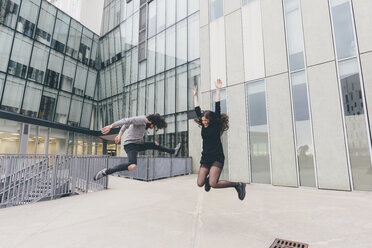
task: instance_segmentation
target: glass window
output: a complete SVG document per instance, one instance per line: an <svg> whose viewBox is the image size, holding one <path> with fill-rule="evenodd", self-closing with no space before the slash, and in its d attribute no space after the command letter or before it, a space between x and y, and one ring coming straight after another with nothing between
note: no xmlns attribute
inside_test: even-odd
<svg viewBox="0 0 372 248"><path fill-rule="evenodd" d="M17 31L18 31L29 37L33 37L33 34L35 30L35 26L37 19L38 14L39 12L40 0L23 0L22 3L20 13L18 18Z"/></svg>
<svg viewBox="0 0 372 248"><path fill-rule="evenodd" d="M175 43L176 39L175 30L175 26L172 27L166 30L166 70L173 68L175 65Z"/></svg>
<svg viewBox="0 0 372 248"><path fill-rule="evenodd" d="M173 69L174 70L167 71L166 74L165 79L165 83L166 87L165 88L165 114L168 114L175 113L175 70Z"/></svg>
<svg viewBox="0 0 372 248"><path fill-rule="evenodd" d="M75 81L73 89L73 93L79 95L83 97L86 84L88 68L85 65L78 63Z"/></svg>
<svg viewBox="0 0 372 248"><path fill-rule="evenodd" d="M166 0L166 7L165 11L166 15L166 26L167 28L174 24L176 20L176 1L172 0Z"/></svg>
<svg viewBox="0 0 372 248"><path fill-rule="evenodd" d="M164 74L161 74L156 76L156 80L155 105L155 111L161 115L164 115Z"/></svg>
<svg viewBox="0 0 372 248"><path fill-rule="evenodd" d="M36 30L35 39L47 45L50 45L53 32L54 25L56 13L56 8L52 5L48 3L43 1L42 4L42 8L41 8L38 22L38 26Z"/></svg>
<svg viewBox="0 0 372 248"><path fill-rule="evenodd" d="M41 44L35 42L34 46L31 59L30 66L28 70L28 74L27 78L31 80L35 81L41 84L43 83L45 73L47 65L47 61L48 57L49 49L45 46Z"/></svg>
<svg viewBox="0 0 372 248"><path fill-rule="evenodd" d="M155 37L150 39L149 39L147 43L147 76L149 77L154 75L155 73L155 54L156 42Z"/></svg>
<svg viewBox="0 0 372 248"><path fill-rule="evenodd" d="M52 50L51 51L48 66L45 78L45 85L50 87L53 88L58 89L59 87L59 77L61 73L63 60L63 55Z"/></svg>
<svg viewBox="0 0 372 248"><path fill-rule="evenodd" d="M120 32L120 28L118 28L114 30L115 47L114 52L115 59L116 61L121 59L122 56L121 51L121 41Z"/></svg>
<svg viewBox="0 0 372 248"><path fill-rule="evenodd" d="M294 73L291 76L292 92L293 110L296 134L297 155L298 161L300 181L300 185L303 186L315 187L314 155L312 138L310 118L309 117L309 106L307 94L307 86L306 81L305 70L300 72Z"/></svg>
<svg viewBox="0 0 372 248"><path fill-rule="evenodd" d="M220 94L220 101L221 113L227 113L226 95L226 88L222 88ZM215 106L216 94L216 90L215 90L213 91L212 92L212 98L211 107L212 111L215 111Z"/></svg>
<svg viewBox="0 0 372 248"><path fill-rule="evenodd" d="M138 39L139 23L139 12L136 12L133 16L133 29L132 40L132 44L133 46L137 46L138 44Z"/></svg>
<svg viewBox="0 0 372 248"><path fill-rule="evenodd" d="M138 98L137 93L137 84L134 84L130 86L130 116L136 116L137 114L137 103Z"/></svg>
<svg viewBox="0 0 372 248"><path fill-rule="evenodd" d="M139 20L139 30L145 29L146 27L147 15L146 17L147 13L147 5L143 5L140 9Z"/></svg>
<svg viewBox="0 0 372 248"><path fill-rule="evenodd" d="M93 42L92 49L92 51L91 56L89 60L89 66L91 67L95 67L96 69L99 61L98 59L97 61L98 53L97 55L98 49L98 43L95 39Z"/></svg>
<svg viewBox="0 0 372 248"><path fill-rule="evenodd" d="M188 61L192 61L200 57L200 53L199 34L199 13L196 13L188 18L188 50L187 48L188 54Z"/></svg>
<svg viewBox="0 0 372 248"><path fill-rule="evenodd" d="M122 61L120 61L116 63L116 73L118 88L118 92L119 94L123 92L124 85L123 76L123 65Z"/></svg>
<svg viewBox="0 0 372 248"><path fill-rule="evenodd" d="M249 148L252 183L264 183L271 184L270 167L269 147L268 140L268 131L266 107L266 93L264 80L258 82L246 84L246 90L248 118L248 124Z"/></svg>
<svg viewBox="0 0 372 248"><path fill-rule="evenodd" d="M118 100L118 96L115 96L113 99L113 121L119 120L119 113Z"/></svg>
<svg viewBox="0 0 372 248"><path fill-rule="evenodd" d="M0 133L0 141L2 145L0 147L0 153L14 154L18 153L20 137L20 133L21 125L19 122L12 121L4 119L0 119L0 126L2 133Z"/></svg>
<svg viewBox="0 0 372 248"><path fill-rule="evenodd" d="M177 24L177 45L176 43L177 51L176 55L177 59L176 64L179 65L183 64L187 62L187 20L185 20Z"/></svg>
<svg viewBox="0 0 372 248"><path fill-rule="evenodd" d="M67 151L66 142L68 138L68 131L61 130L57 129L52 129L51 127L49 137L49 141L48 152L50 154L66 154Z"/></svg>
<svg viewBox="0 0 372 248"><path fill-rule="evenodd" d="M342 101L344 109L344 116L345 120L349 154L352 175L353 179L354 189L359 190L372 190L372 173L369 142L370 142L369 135L367 129L365 111L364 107L365 107L361 85L358 62L356 58L340 62L339 62L340 84L341 82Z"/></svg>
<svg viewBox="0 0 372 248"><path fill-rule="evenodd" d="M285 0L284 3L285 10L286 28L288 47L289 58L290 70L293 71L305 68L304 61L303 35L302 32L302 25L298 0Z"/></svg>
<svg viewBox="0 0 372 248"><path fill-rule="evenodd" d="M55 105L57 95L57 91L56 90L45 87L44 88L43 95L42 95L39 112L38 118L39 118L52 121L53 120Z"/></svg>
<svg viewBox="0 0 372 248"><path fill-rule="evenodd" d="M116 71L115 68L116 67L115 64L113 64L108 68L110 69L106 72L110 73L111 77L111 87L112 95L117 95L118 92L117 87Z"/></svg>
<svg viewBox="0 0 372 248"><path fill-rule="evenodd" d="M138 84L138 106L137 115L145 115L145 110L146 90L146 83L147 82L143 81Z"/></svg>
<svg viewBox="0 0 372 248"><path fill-rule="evenodd" d="M8 73L19 77L26 78L26 73L30 58L32 44L32 40L26 37L19 34L16 34L13 46L11 57L9 62Z"/></svg>
<svg viewBox="0 0 372 248"><path fill-rule="evenodd" d="M64 52L67 40L70 18L66 15L59 11L58 12L56 21L52 40L51 44L52 48L62 53Z"/></svg>
<svg viewBox="0 0 372 248"><path fill-rule="evenodd" d="M153 1L149 3L148 24L148 28L147 26L148 32L148 37L151 37L155 35L156 33L156 1Z"/></svg>
<svg viewBox="0 0 372 248"><path fill-rule="evenodd" d="M70 28L68 41L67 45L66 54L67 54L76 59L78 59L78 51L80 46L80 42L82 30L82 26L74 20L72 18Z"/></svg>
<svg viewBox="0 0 372 248"><path fill-rule="evenodd" d="M188 15L189 15L199 10L199 0L188 0Z"/></svg>
<svg viewBox="0 0 372 248"><path fill-rule="evenodd" d="M107 39L108 37L108 48L109 54L108 58L109 60L109 64L113 63L114 61L115 63L115 43L114 34L112 31L109 35L108 33Z"/></svg>
<svg viewBox="0 0 372 248"><path fill-rule="evenodd" d="M129 117L130 111L130 88L129 86L124 88L124 102L123 113L123 117Z"/></svg>
<svg viewBox="0 0 372 248"><path fill-rule="evenodd" d="M131 51L127 51L129 52L126 52L126 56L125 69L125 74L124 72L125 80L125 85L129 85L131 81L130 78L131 80Z"/></svg>
<svg viewBox="0 0 372 248"><path fill-rule="evenodd" d="M24 98L21 112L22 114L36 118L39 110L39 106L41 98L43 86L32 82L28 82L27 84Z"/></svg>
<svg viewBox="0 0 372 248"><path fill-rule="evenodd" d="M8 28L4 26L0 25L0 45L1 43L0 50L0 71L6 72L8 64L11 47L13 39L13 31Z"/></svg>
<svg viewBox="0 0 372 248"><path fill-rule="evenodd" d="M142 80L146 78L146 61L141 61L143 62L139 63L139 69L138 80Z"/></svg>
<svg viewBox="0 0 372 248"><path fill-rule="evenodd" d="M79 126L80 120L81 111L82 111L83 98L76 96L72 95L71 105L69 117L68 125L77 126Z"/></svg>
<svg viewBox="0 0 372 248"><path fill-rule="evenodd" d="M177 3L177 22L183 19L187 16L187 10L188 4L187 0L178 0Z"/></svg>
<svg viewBox="0 0 372 248"><path fill-rule="evenodd" d="M125 50L129 50L132 46L132 38L133 22L133 18L132 16L128 18L125 23L125 37L124 41L126 48ZM137 33L138 35L138 31L137 29Z"/></svg>
<svg viewBox="0 0 372 248"><path fill-rule="evenodd" d="M188 153L188 135L187 128L188 124L187 113L181 113L183 114L179 114L176 116L177 124L176 126L177 130L177 142L175 143L182 143L183 145L182 150L181 148L179 156L183 157L187 157Z"/></svg>
<svg viewBox="0 0 372 248"><path fill-rule="evenodd" d="M242 0L242 4L243 6L251 2L256 1L254 0Z"/></svg>
<svg viewBox="0 0 372 248"><path fill-rule="evenodd" d="M200 60L197 60L197 61L190 63L189 62L188 75L188 110L194 110L193 91L194 84L195 85L197 85L198 89L198 99L200 99L200 74Z"/></svg>
<svg viewBox="0 0 372 248"><path fill-rule="evenodd" d="M89 69L88 76L87 84L85 93L85 97L89 99L93 99L94 95L95 85L96 85L97 73L95 70Z"/></svg>
<svg viewBox="0 0 372 248"><path fill-rule="evenodd" d="M132 59L131 66L132 64L131 73L131 82L133 83L137 81L138 79L138 51L137 47L136 47L132 49Z"/></svg>
<svg viewBox="0 0 372 248"><path fill-rule="evenodd" d="M19 112L21 105L23 94L25 82L25 80L8 75L4 90L2 102L1 109L12 112L19 113Z"/></svg>
<svg viewBox="0 0 372 248"><path fill-rule="evenodd" d="M4 84L5 78L5 74L1 73L0 74L0 103L1 101L2 95Z"/></svg>
<svg viewBox="0 0 372 248"><path fill-rule="evenodd" d="M108 19L109 17L108 22L109 20L108 26L108 30L106 31L109 31L113 29L114 25L115 13L114 15L115 11L115 2L113 2L109 5L108 9L109 7L109 14Z"/></svg>
<svg viewBox="0 0 372 248"><path fill-rule="evenodd" d="M105 87L106 97L111 97L112 95L111 78L109 71L109 68L106 68L104 71L105 79L104 83Z"/></svg>
<svg viewBox="0 0 372 248"><path fill-rule="evenodd" d="M20 5L20 0L3 0L0 5L1 5L0 18L0 23L1 23L14 29L15 28L16 20L18 13Z"/></svg>
<svg viewBox="0 0 372 248"><path fill-rule="evenodd" d="M88 65L89 65L89 61L91 54L92 45L93 33L85 28L84 27L79 50L79 59L83 64Z"/></svg>
<svg viewBox="0 0 372 248"><path fill-rule="evenodd" d="M85 101L82 113L81 125L80 126L85 128L89 128L92 115L92 108L93 102L91 101Z"/></svg>
<svg viewBox="0 0 372 248"><path fill-rule="evenodd" d="M187 111L187 92L188 94L187 85L187 65L186 65L179 67L176 69L177 73L176 80L176 111L179 112L183 111Z"/></svg>
<svg viewBox="0 0 372 248"><path fill-rule="evenodd" d="M154 113L155 101L155 79L154 77L147 80L146 93L146 114L152 114Z"/></svg>
<svg viewBox="0 0 372 248"><path fill-rule="evenodd" d="M67 119L69 110L70 104L71 95L67 93L63 92L59 92L58 100L56 110L56 114L54 120L55 121L60 123L65 124L67 123Z"/></svg>
<svg viewBox="0 0 372 248"><path fill-rule="evenodd" d="M121 1L121 8L120 6L121 13L121 17L120 21L124 21L125 20L127 16L126 15L126 5L127 5L126 1L122 0Z"/></svg>
<svg viewBox="0 0 372 248"><path fill-rule="evenodd" d="M331 0L331 6L333 25L334 32L337 52L337 58L340 59L351 57L356 55L356 44L354 36L352 15L351 11L350 0Z"/></svg>
<svg viewBox="0 0 372 248"><path fill-rule="evenodd" d="M165 29L165 18L166 20L165 13L165 0L157 0L157 21L156 23L157 27L157 31L158 33Z"/></svg>
<svg viewBox="0 0 372 248"><path fill-rule="evenodd" d="M167 123L168 124L166 130L165 128L166 136L165 146L170 147L175 147L176 145L175 125L175 115L170 115L172 116L166 116L165 119ZM167 154L164 155L168 157L171 155L167 153Z"/></svg>
<svg viewBox="0 0 372 248"><path fill-rule="evenodd" d="M165 70L164 65L165 67L165 32L162 32L156 36L156 73L159 73L164 71Z"/></svg>
<svg viewBox="0 0 372 248"><path fill-rule="evenodd" d="M64 65L63 66L63 70L61 78L61 89L70 92L72 92L72 89L74 81L76 68L76 62L72 59L66 56L65 59Z"/></svg>
<svg viewBox="0 0 372 248"><path fill-rule="evenodd" d="M223 0L210 0L210 21L212 21L219 18L223 16Z"/></svg>

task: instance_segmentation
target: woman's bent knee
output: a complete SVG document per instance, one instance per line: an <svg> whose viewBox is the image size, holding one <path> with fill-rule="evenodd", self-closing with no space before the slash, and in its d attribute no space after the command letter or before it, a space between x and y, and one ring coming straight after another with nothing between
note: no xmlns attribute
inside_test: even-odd
<svg viewBox="0 0 372 248"><path fill-rule="evenodd" d="M132 171L130 170L135 170L136 168L136 164L131 164L128 168L128 170Z"/></svg>

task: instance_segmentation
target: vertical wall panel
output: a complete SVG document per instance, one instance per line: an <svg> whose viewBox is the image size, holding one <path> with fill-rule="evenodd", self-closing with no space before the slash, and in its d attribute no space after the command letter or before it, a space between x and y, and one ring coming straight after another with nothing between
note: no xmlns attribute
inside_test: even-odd
<svg viewBox="0 0 372 248"><path fill-rule="evenodd" d="M226 67L225 44L225 37L224 18L220 18L210 23L210 74L211 76L210 81L211 89L215 88L214 82L216 78L220 78L223 82L223 86L227 85L226 84Z"/></svg>
<svg viewBox="0 0 372 248"><path fill-rule="evenodd" d="M244 82L244 71L243 50L241 20L241 11L239 10L225 17L226 43L226 53L227 75L227 84L230 85Z"/></svg>
<svg viewBox="0 0 372 248"><path fill-rule="evenodd" d="M266 76L269 76L285 72L287 71L287 62L286 49L284 27L283 12L282 1L262 0L261 1L262 26L263 28L263 39L265 59L265 66Z"/></svg>
<svg viewBox="0 0 372 248"><path fill-rule="evenodd" d="M352 0L353 3L355 19L356 29L359 46L360 52L363 53L372 50L372 34L371 30L372 24L372 17L371 13L372 7L372 1L358 0Z"/></svg>
<svg viewBox="0 0 372 248"><path fill-rule="evenodd" d="M227 91L228 96L227 97L229 106L228 109L229 121L230 127L228 133L229 148L230 170L230 179L233 181L240 181L249 182L248 156L247 137L246 115L245 102L245 93L244 84L240 84L228 88Z"/></svg>
<svg viewBox="0 0 372 248"><path fill-rule="evenodd" d="M317 66L308 68L308 81L310 98L310 102L312 113L313 128L314 142L317 166L319 188L343 190L350 190L350 186L347 157L341 106L337 78L335 66L335 62L331 62Z"/></svg>
<svg viewBox="0 0 372 248"><path fill-rule="evenodd" d="M210 52L209 48L210 44L209 39L209 26L205 26L200 29L200 51L201 71L201 89L200 89L202 92L210 90Z"/></svg>
<svg viewBox="0 0 372 248"><path fill-rule="evenodd" d="M290 93L288 74L283 74L272 77L266 79L268 116L269 128L269 135L271 152L272 172L272 185L291 186L297 186L297 172L295 156L295 149L293 131L292 114L291 110Z"/></svg>
<svg viewBox="0 0 372 248"><path fill-rule="evenodd" d="M301 3L302 14L306 56L307 60L307 65L310 66L332 60L334 60L334 55L332 35L330 20L330 16L329 12L328 1L320 0L313 0L309 1L305 0L302 0Z"/></svg>

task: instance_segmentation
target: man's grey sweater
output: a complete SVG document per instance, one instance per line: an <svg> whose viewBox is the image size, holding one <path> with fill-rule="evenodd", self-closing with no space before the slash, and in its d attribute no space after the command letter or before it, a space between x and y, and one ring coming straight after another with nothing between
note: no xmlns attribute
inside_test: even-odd
<svg viewBox="0 0 372 248"><path fill-rule="evenodd" d="M146 122L147 118L144 116L137 116L139 117L124 118L120 120L113 123L115 127L119 126L123 126L122 127L120 131L124 133L127 129L129 130L124 134L124 145L126 145L132 143L141 143L143 142L143 138L146 131Z"/></svg>

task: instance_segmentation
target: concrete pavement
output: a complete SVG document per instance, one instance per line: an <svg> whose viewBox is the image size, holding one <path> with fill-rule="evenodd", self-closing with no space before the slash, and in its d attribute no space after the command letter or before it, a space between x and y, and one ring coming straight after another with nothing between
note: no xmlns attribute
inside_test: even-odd
<svg viewBox="0 0 372 248"><path fill-rule="evenodd" d="M275 187L268 185L247 185L247 195L244 201L238 200L236 191L232 189L213 189L208 193L196 186L196 175L190 175L149 182L145 182L114 177L110 177L108 190L4 209L0 209L0 248L59 248L146 247L217 248L221 247L268 248L277 237L311 244L310 247L329 248L334 247L341 248L345 247L364 248L372 247L372 192L346 192L319 190L308 188L295 188Z"/></svg>

